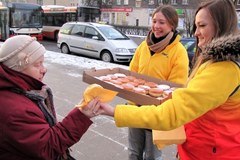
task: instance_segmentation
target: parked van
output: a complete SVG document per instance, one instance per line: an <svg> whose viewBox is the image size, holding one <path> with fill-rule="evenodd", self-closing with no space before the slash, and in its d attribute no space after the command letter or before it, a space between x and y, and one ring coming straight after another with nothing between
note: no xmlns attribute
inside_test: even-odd
<svg viewBox="0 0 240 160"><path fill-rule="evenodd" d="M103 24L87 22L66 22L61 28L58 34L58 38L57 45L61 50L62 53L68 54L72 52L81 55L98 58L106 62L130 62L134 54L137 47L137 44L127 36L116 29L112 26Z"/></svg>

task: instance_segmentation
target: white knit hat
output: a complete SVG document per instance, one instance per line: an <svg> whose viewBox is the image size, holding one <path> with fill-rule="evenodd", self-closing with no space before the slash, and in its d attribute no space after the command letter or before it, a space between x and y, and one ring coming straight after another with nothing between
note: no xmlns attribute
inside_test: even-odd
<svg viewBox="0 0 240 160"><path fill-rule="evenodd" d="M7 39L2 45L0 49L0 62L1 62L8 67L12 69L17 71L21 71L31 64L35 62L36 60L42 56L43 56L46 51L44 47L37 41L35 37L31 37L26 35L18 35Z"/></svg>

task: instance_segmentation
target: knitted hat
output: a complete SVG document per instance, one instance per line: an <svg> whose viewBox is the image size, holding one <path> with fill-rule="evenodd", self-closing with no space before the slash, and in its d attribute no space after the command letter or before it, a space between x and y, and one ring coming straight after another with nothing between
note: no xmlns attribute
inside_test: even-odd
<svg viewBox="0 0 240 160"><path fill-rule="evenodd" d="M31 64L33 63L42 56L43 56L46 51L44 47L37 41L35 37L31 37L26 35L18 35L7 39L2 45L0 49L0 62L12 69L17 71L21 71Z"/></svg>

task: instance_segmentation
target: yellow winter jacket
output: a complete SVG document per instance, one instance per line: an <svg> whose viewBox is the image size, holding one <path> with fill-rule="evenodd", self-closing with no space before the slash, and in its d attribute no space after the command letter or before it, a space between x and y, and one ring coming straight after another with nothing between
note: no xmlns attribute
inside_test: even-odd
<svg viewBox="0 0 240 160"><path fill-rule="evenodd" d="M196 72L185 88L176 89L172 94L172 98L157 106L151 105L138 107L133 105L117 105L115 111L114 116L115 122L118 127L146 128L158 130L171 130L180 126L184 125L187 139L184 143L178 146L178 152L180 156L180 159L187 160L199 159L200 160L213 159L236 160L240 159L239 149L240 145L240 65L237 65L237 60L239 64L240 50L240 36L238 35L220 38L217 40L213 40L212 44L206 47L203 53L204 61L196 71Z"/></svg>
<svg viewBox="0 0 240 160"><path fill-rule="evenodd" d="M235 93L233 97L229 98L229 96L240 83L240 74L238 66L234 62L228 61L212 63L206 63L201 66L193 79L188 84L186 88L181 88L174 91L172 95L172 99L168 100L162 104L158 106L150 105L138 107L133 105L130 106L126 105L117 105L114 116L117 127L125 127L148 128L158 130L170 130L176 128L193 120L199 117L207 112L216 108L225 103L229 104L228 109L235 109L240 111L240 89Z"/></svg>
<svg viewBox="0 0 240 160"><path fill-rule="evenodd" d="M142 74L153 77L181 84L185 84L187 80L188 74L188 66L189 62L187 52L183 45L180 42L180 38L181 38L178 34L174 41L170 44L162 51L153 55L151 55L148 45L147 45L146 41L144 41L140 44L135 53L129 67L129 70Z"/></svg>

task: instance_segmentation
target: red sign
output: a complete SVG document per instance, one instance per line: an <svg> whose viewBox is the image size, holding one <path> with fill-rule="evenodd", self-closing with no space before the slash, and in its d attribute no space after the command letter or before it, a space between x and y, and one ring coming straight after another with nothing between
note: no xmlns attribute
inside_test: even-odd
<svg viewBox="0 0 240 160"><path fill-rule="evenodd" d="M102 8L101 11L104 12L131 12L134 10L130 7L128 8Z"/></svg>

